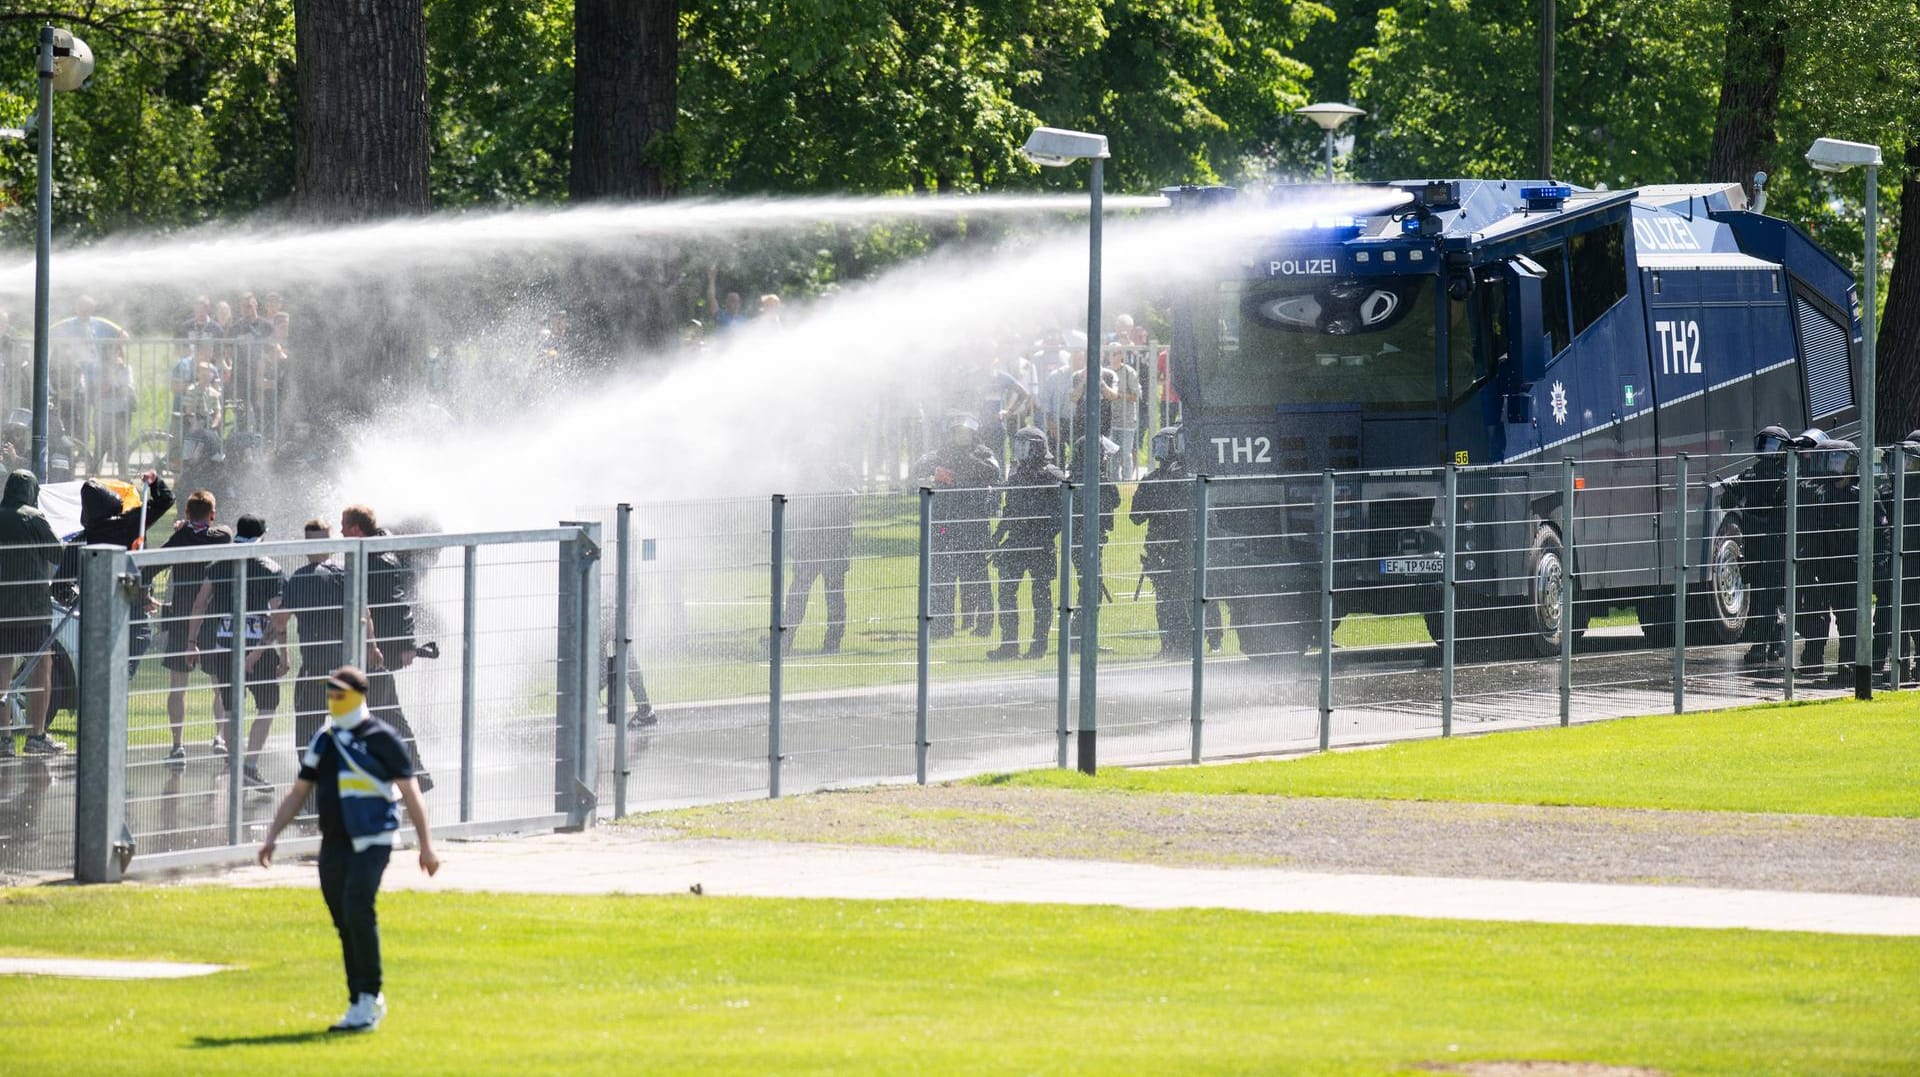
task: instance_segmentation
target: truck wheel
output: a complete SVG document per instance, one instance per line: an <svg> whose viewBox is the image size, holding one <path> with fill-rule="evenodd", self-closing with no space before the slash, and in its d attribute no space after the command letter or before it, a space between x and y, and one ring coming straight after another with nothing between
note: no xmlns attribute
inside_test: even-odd
<svg viewBox="0 0 1920 1077"><path fill-rule="evenodd" d="M1551 526L1543 525L1537 529L1530 551L1528 562L1528 602L1520 635L1514 642L1518 651L1544 657L1559 654L1563 619L1561 605L1566 583L1566 558L1561 538Z"/></svg>
<svg viewBox="0 0 1920 1077"><path fill-rule="evenodd" d="M1708 579L1704 587L1691 594L1688 630L1690 640L1697 636L1701 642L1712 645L1728 645L1739 642L1745 633L1753 599L1752 590L1745 571L1744 556L1744 535L1736 519L1728 518L1720 524L1711 549Z"/></svg>

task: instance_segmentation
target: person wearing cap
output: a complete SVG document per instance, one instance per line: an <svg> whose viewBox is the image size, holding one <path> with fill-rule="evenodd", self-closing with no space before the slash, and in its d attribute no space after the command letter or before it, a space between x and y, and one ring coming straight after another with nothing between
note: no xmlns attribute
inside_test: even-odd
<svg viewBox="0 0 1920 1077"><path fill-rule="evenodd" d="M321 891L340 940L350 1003L345 1015L329 1029L340 1033L374 1030L387 1013L376 909L377 895L399 825L394 801L403 801L415 832L420 869L432 877L441 865L434 851L427 814L407 752L394 729L367 710L368 676L357 667L344 665L331 672L325 687L330 724L315 734L302 759L298 778L281 802L256 858L262 867L271 867L277 836L290 824L309 795L314 795L321 836L318 869Z"/></svg>
<svg viewBox="0 0 1920 1077"><path fill-rule="evenodd" d="M281 567L269 557L254 556L221 560L207 569L194 600L187 633L191 653L214 684L228 721L227 742L238 744L240 703L234 691L232 657L236 628L233 622L236 566L245 564L244 669L245 686L255 703L256 715L248 731L243 776L248 789L269 794L273 788L257 767L269 736L281 696L280 681L289 668L284 652L270 634L271 616L287 581ZM267 523L262 517L248 514L236 521L234 544L256 544L267 534Z"/></svg>

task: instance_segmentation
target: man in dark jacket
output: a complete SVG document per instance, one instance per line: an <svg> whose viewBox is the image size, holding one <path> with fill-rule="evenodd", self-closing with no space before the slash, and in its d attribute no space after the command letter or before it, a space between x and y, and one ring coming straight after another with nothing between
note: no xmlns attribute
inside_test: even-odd
<svg viewBox="0 0 1920 1077"><path fill-rule="evenodd" d="M1130 521L1147 528L1141 566L1154 591L1156 620L1160 635L1160 657L1177 659L1190 653L1192 618L1192 487L1184 462L1185 445L1178 425L1162 429L1154 435L1151 448L1157 466L1140 481L1133 496L1129 514ZM1207 637L1210 650L1219 651L1223 639L1218 602L1207 604Z"/></svg>
<svg viewBox="0 0 1920 1077"><path fill-rule="evenodd" d="M369 686L368 705L374 714L400 734L412 757L413 767L421 792L429 792L435 783L421 761L416 735L410 726L399 703L392 672L410 666L417 653L414 636L415 620L412 605L413 575L401 558L389 551L370 556L367 571L367 607L374 631L368 655L376 667L368 671ZM351 505L341 511L341 535L348 538L373 538L391 534L379 525L373 509L365 505Z"/></svg>
<svg viewBox="0 0 1920 1077"><path fill-rule="evenodd" d="M1095 545L1103 549L1114 526L1120 499L1117 484L1101 481L1098 491L1099 534ZM1076 527L1073 536L1072 561L1077 583L1084 595L1085 579L1085 542L1084 527ZM1104 476L1108 461L1118 450L1117 444L1102 435L1094 440L1101 457L1096 472ZM1077 476L1081 473L1086 441L1083 437L1073 443L1068 473ZM1080 644L1078 637L1078 619L1076 615L1069 632L1070 645L1076 652ZM1075 513L1076 521L1082 519L1082 510L1076 505ZM1085 604L1083 597L1076 608Z"/></svg>
<svg viewBox="0 0 1920 1077"><path fill-rule="evenodd" d="M786 521L791 577L784 609L787 624L782 643L784 653L791 653L797 630L804 622L814 580L823 580L826 616L822 655L839 654L847 623L846 582L851 560L855 482L850 468L838 464L830 470L828 489L794 499Z"/></svg>
<svg viewBox="0 0 1920 1077"><path fill-rule="evenodd" d="M930 636L943 639L954 635L954 591L957 583L960 596L960 628L985 637L992 632L992 599L986 564L990 540L991 487L1000 479L999 465L989 449L977 442L978 422L971 415L959 414L949 417L944 445L916 461L911 472L917 485L933 489L929 598Z"/></svg>
<svg viewBox="0 0 1920 1077"><path fill-rule="evenodd" d="M51 663L40 654L52 638L50 581L61 556L60 545L38 503L39 483L33 472L21 468L10 473L0 500L0 684L11 685L16 659L29 662L27 706L28 731L23 750L32 755L58 755L66 749L46 734ZM11 730L1 739L6 755L13 751Z"/></svg>
<svg viewBox="0 0 1920 1077"><path fill-rule="evenodd" d="M174 493L156 471L150 470L139 476L146 492L142 502L128 509L120 495L101 481L88 479L81 489L81 530L63 538L67 544L54 579L53 596L64 605L76 605L81 550L87 545L108 544L134 550L144 544L145 532L175 505ZM144 598L133 610L129 644L129 677L134 674L151 641L151 627L145 615L151 612L150 599Z"/></svg>
<svg viewBox="0 0 1920 1077"><path fill-rule="evenodd" d="M1033 630L1026 657L1037 658L1046 655L1053 614L1052 585L1055 578L1059 526L1060 484L1068 479L1066 473L1054 465L1045 432L1029 425L1013 435L1013 461L1002 491L998 525L995 532L993 561L999 577L998 611L1002 644L988 653L988 659L1001 660L1019 658L1019 590L1023 576L1031 579Z"/></svg>
<svg viewBox="0 0 1920 1077"><path fill-rule="evenodd" d="M1760 429L1754 440L1754 455L1748 466L1726 483L1721 507L1738 511L1743 542L1742 565L1752 589L1750 613L1754 627L1751 647L1742 659L1747 665L1782 659L1786 652L1778 616L1783 604L1786 484L1786 456L1793 436L1777 424Z"/></svg>

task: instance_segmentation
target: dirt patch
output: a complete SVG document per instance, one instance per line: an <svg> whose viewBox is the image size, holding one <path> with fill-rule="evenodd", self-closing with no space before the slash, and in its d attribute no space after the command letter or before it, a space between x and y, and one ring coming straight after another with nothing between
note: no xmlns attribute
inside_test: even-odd
<svg viewBox="0 0 1920 1077"><path fill-rule="evenodd" d="M1317 871L1920 896L1920 820L1282 797L1109 793L956 785L878 788L709 806L636 818L636 826L682 836L877 845L991 855L1116 860L1183 866L1254 866Z"/></svg>

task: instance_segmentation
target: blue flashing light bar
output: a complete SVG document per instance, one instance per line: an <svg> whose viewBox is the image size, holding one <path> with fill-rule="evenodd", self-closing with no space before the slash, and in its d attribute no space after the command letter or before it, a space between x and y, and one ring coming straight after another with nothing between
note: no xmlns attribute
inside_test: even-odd
<svg viewBox="0 0 1920 1077"><path fill-rule="evenodd" d="M1520 189L1520 195L1525 201L1529 210L1547 210L1556 209L1573 195L1572 189L1569 185L1526 186Z"/></svg>
<svg viewBox="0 0 1920 1077"><path fill-rule="evenodd" d="M1311 231L1336 238L1351 238L1359 235L1364 229L1363 222L1351 216L1327 216L1314 219L1311 227Z"/></svg>

